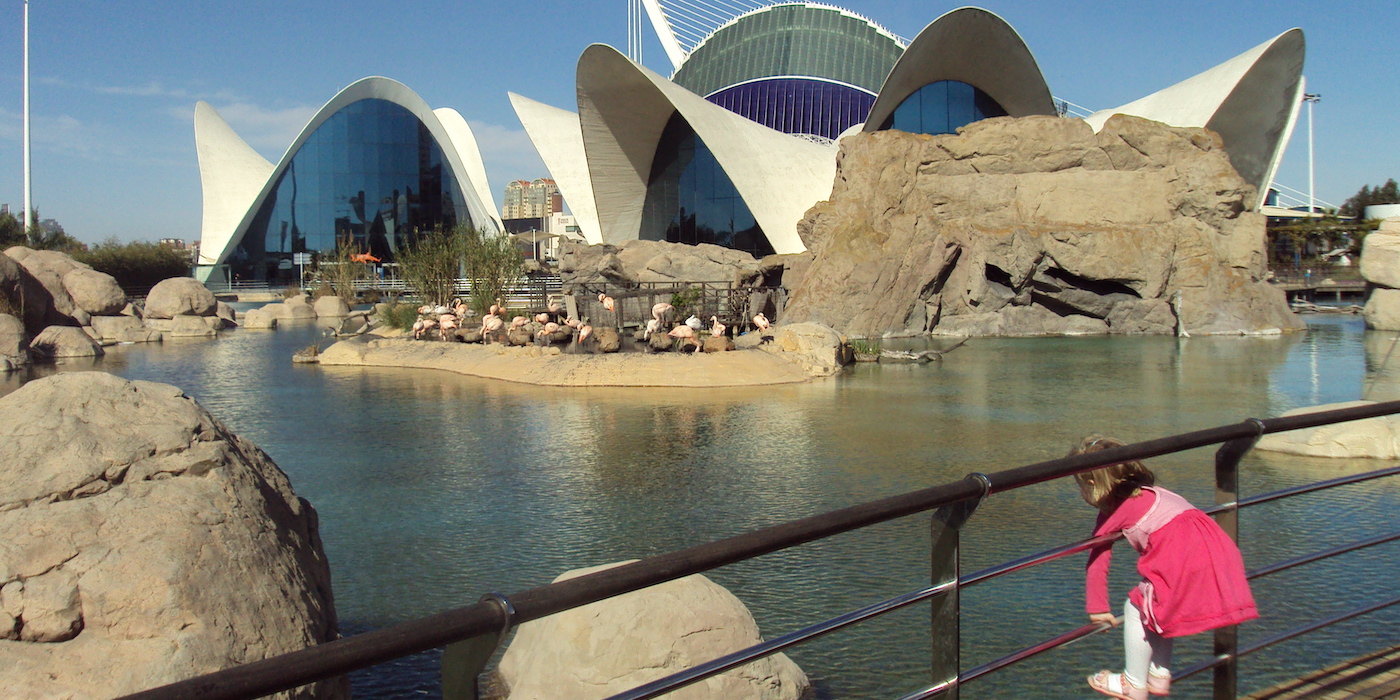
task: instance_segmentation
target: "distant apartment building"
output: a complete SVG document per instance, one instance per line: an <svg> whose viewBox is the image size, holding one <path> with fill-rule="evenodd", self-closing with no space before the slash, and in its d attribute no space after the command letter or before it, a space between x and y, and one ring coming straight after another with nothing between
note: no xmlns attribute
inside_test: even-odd
<svg viewBox="0 0 1400 700"><path fill-rule="evenodd" d="M505 189L505 194L502 219L520 219L545 218L563 210L562 196L554 179L540 178L532 181L518 180L508 183Z"/></svg>

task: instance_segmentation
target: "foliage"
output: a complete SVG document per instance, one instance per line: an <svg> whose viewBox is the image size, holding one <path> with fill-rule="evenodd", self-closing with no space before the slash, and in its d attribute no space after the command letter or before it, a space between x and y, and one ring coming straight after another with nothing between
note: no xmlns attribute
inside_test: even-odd
<svg viewBox="0 0 1400 700"><path fill-rule="evenodd" d="M419 234L416 241L405 250L401 250L397 257L400 273L407 285L416 290L424 302L430 304L445 304L451 301L464 252L464 239L453 231L436 228L431 231Z"/></svg>
<svg viewBox="0 0 1400 700"><path fill-rule="evenodd" d="M320 352L319 344L312 343L294 354L305 357L317 357Z"/></svg>
<svg viewBox="0 0 1400 700"><path fill-rule="evenodd" d="M417 306L402 302L394 302L380 307L378 315L386 326L404 331L411 330L413 323L418 319Z"/></svg>
<svg viewBox="0 0 1400 700"><path fill-rule="evenodd" d="M38 224L40 220L38 209L32 209L31 214L31 222L25 231L25 239L22 243L33 250L54 250L71 254L88 249L86 245L78 241L69 235L60 227L56 227L51 231L47 231Z"/></svg>
<svg viewBox="0 0 1400 700"><path fill-rule="evenodd" d="M865 355L880 355L882 348L881 344L878 340L874 341L861 338L851 339L850 345L853 351L858 354Z"/></svg>
<svg viewBox="0 0 1400 700"><path fill-rule="evenodd" d="M524 258L512 238L507 235L491 235L479 230L466 227L458 229L464 245L464 274L471 284L472 293L470 303L478 313L484 315L495 300L503 297L507 285L519 278L524 271Z"/></svg>
<svg viewBox="0 0 1400 700"><path fill-rule="evenodd" d="M27 237L20 222L17 218L10 216L0 216L0 250L17 245L22 245L27 243Z"/></svg>
<svg viewBox="0 0 1400 700"><path fill-rule="evenodd" d="M1382 204L1400 204L1400 188L1395 179L1391 178L1384 184L1373 189L1369 186L1364 186L1343 204L1338 213L1344 217L1355 218L1362 216L1366 206Z"/></svg>
<svg viewBox="0 0 1400 700"><path fill-rule="evenodd" d="M698 306L703 296L703 290L696 288L688 288L672 295L670 302L675 309L678 316L683 318L698 313Z"/></svg>
<svg viewBox="0 0 1400 700"><path fill-rule="evenodd" d="M335 291L331 284L324 280L322 280L311 292L311 298L314 300L318 300L324 297L331 296L336 296Z"/></svg>
<svg viewBox="0 0 1400 700"><path fill-rule="evenodd" d="M73 258L115 278L119 285L128 290L146 290L167 278L189 276L192 262L188 251L150 242L122 243L115 238L110 238L87 249L70 253Z"/></svg>
<svg viewBox="0 0 1400 700"><path fill-rule="evenodd" d="M335 249L322 253L318 264L323 286L329 285L330 292L338 296L348 304L355 304L357 296L354 283L369 276L369 270L367 264L351 259L361 252L351 238L344 237L339 240ZM317 289L316 298L328 295Z"/></svg>

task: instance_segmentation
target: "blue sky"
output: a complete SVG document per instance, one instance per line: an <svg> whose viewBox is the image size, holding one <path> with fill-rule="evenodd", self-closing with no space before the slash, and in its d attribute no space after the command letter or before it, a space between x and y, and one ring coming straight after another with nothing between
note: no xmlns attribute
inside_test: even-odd
<svg viewBox="0 0 1400 700"><path fill-rule="evenodd" d="M576 58L590 42L626 47L626 0L453 1L377 2L371 0L214 2L210 0L32 0L31 12L31 81L34 200L44 218L55 218L81 241L198 238L202 210L192 124L195 101L208 100L251 145L274 163L318 107L346 85L366 75L383 75L406 83L433 107L455 107L474 126L498 202L505 181L548 175L509 106L507 91L573 110ZM1306 31L1309 90L1324 95L1314 111L1317 197L1339 204L1362 186L1400 177L1400 44L1394 41L1400 6L1395 0L1338 3L1275 1L1113 3L1014 0L983 4L1010 22L1027 41L1055 95L1095 110L1120 105L1196 74L1296 26ZM22 201L22 0L0 0L0 200L17 212ZM841 4L908 38L955 4L883 0L851 0ZM1307 121L1301 117L1278 180L1298 189L1307 189ZM664 75L671 71L653 38L643 62Z"/></svg>

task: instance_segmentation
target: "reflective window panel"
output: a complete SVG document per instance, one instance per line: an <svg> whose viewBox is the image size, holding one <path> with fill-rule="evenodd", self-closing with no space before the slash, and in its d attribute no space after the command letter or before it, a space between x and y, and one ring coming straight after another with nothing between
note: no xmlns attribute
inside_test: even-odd
<svg viewBox="0 0 1400 700"><path fill-rule="evenodd" d="M642 218L641 239L660 240L690 244L709 243L745 251L760 257L774 252L766 237L730 179L720 166L708 148L679 114L673 114L663 132L654 157Z"/></svg>
<svg viewBox="0 0 1400 700"><path fill-rule="evenodd" d="M421 230L472 224L461 187L452 174L441 149L424 124L408 110L387 100L367 99L347 105L315 130L295 153L228 261L242 279L295 279L299 273L290 266L293 252L333 251L339 239L352 239L358 247L387 262Z"/></svg>
<svg viewBox="0 0 1400 700"><path fill-rule="evenodd" d="M722 90L709 96L708 100L740 115L774 129L792 134L810 134L834 140L847 129L864 121L875 100L875 95L854 87L825 81L797 78L776 78L749 82Z"/></svg>
<svg viewBox="0 0 1400 700"><path fill-rule="evenodd" d="M994 100L984 92L969 84L957 81L938 81L924 86L903 101L881 127L913 133L936 134L956 133L957 128L979 120L999 116L1006 116L1007 112Z"/></svg>

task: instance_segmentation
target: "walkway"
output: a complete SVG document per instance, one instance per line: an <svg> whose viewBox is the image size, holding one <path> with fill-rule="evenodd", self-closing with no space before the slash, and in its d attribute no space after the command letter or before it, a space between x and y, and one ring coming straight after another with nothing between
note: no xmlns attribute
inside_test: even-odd
<svg viewBox="0 0 1400 700"><path fill-rule="evenodd" d="M1290 700L1294 699L1339 700L1350 698L1363 698L1367 699L1386 698L1400 699L1400 645L1337 664L1305 675L1298 679L1286 682L1261 692L1245 696L1247 700Z"/></svg>

